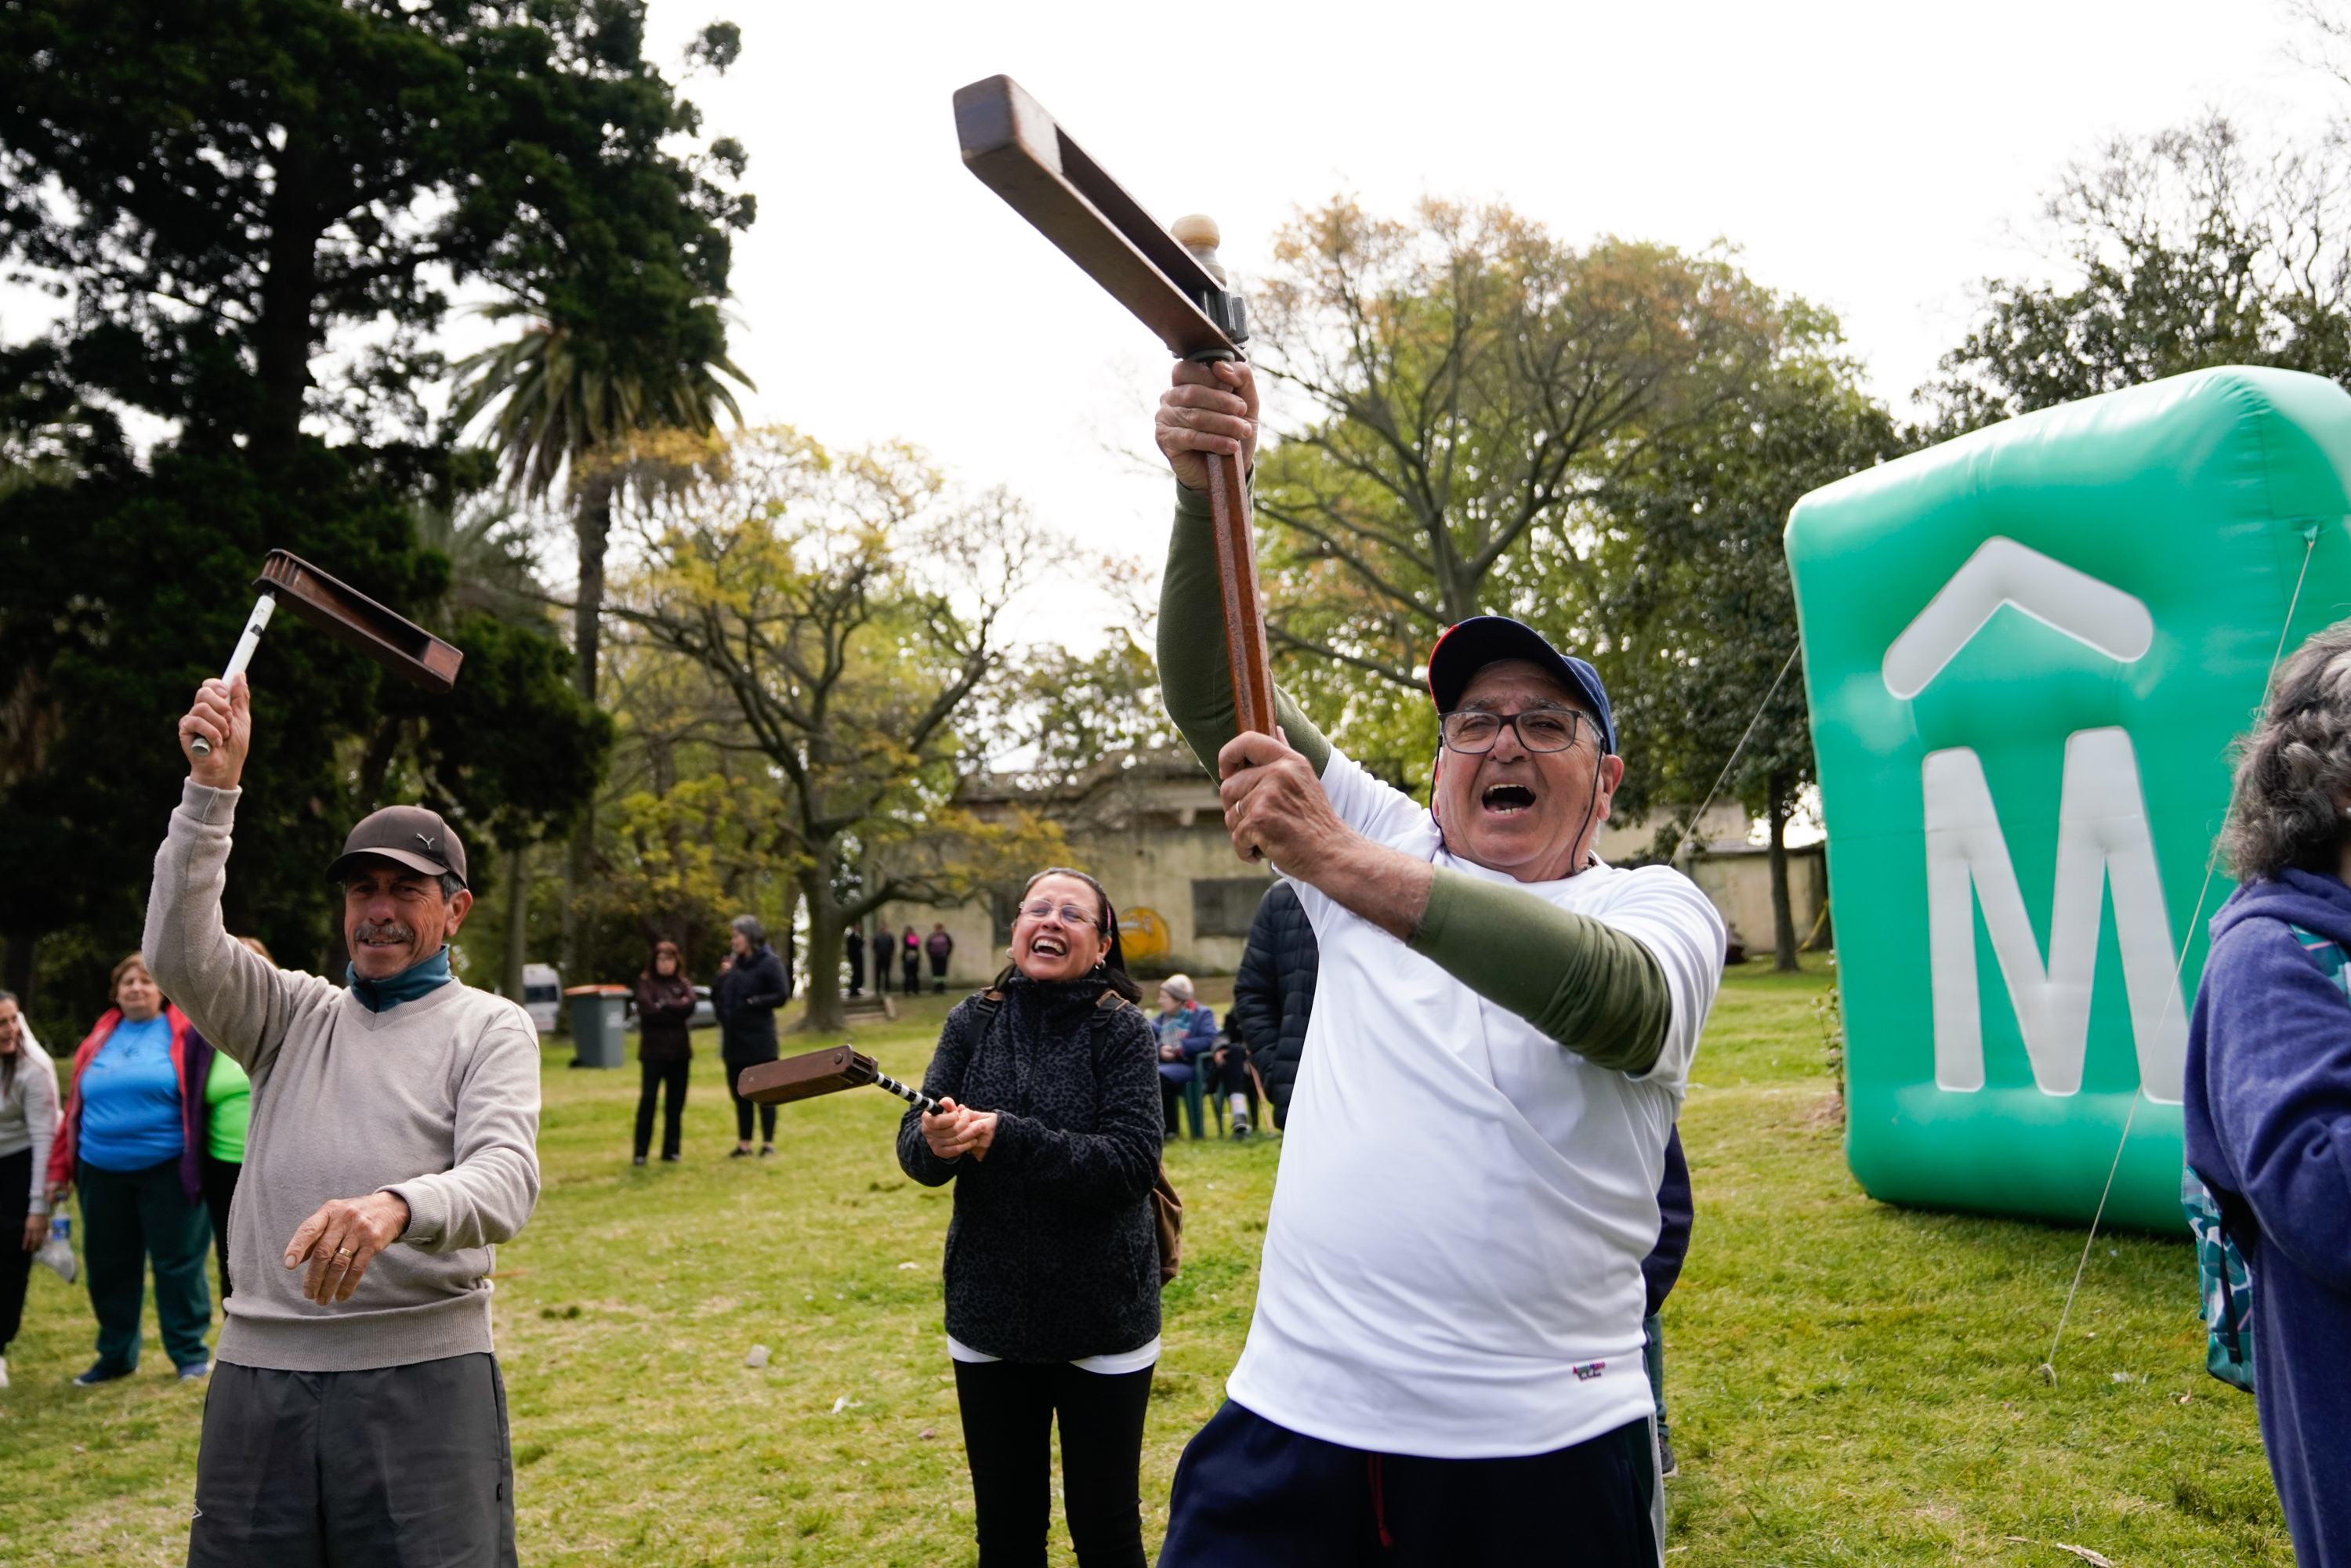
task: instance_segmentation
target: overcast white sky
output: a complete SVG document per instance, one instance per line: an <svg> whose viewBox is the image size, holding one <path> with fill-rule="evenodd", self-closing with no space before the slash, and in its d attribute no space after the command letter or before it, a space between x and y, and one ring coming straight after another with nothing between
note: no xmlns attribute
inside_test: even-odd
<svg viewBox="0 0 2351 1568"><path fill-rule="evenodd" d="M674 71L689 37L715 17L741 24L746 51L734 71L687 80L706 131L744 141L762 217L737 244L732 353L759 387L745 404L753 420L789 422L837 446L899 436L926 447L968 486L1007 485L1048 520L1094 547L1155 554L1166 524L1166 482L1110 448L1141 448L1167 361L1150 336L959 165L949 108L955 87L998 71L1013 75L1162 220L1205 209L1223 225L1226 260L1247 279L1292 208L1351 190L1374 208L1401 212L1422 193L1505 200L1577 242L1606 232L1698 247L1726 238L1758 279L1835 308L1877 392L1898 408L1964 329L1980 277L2043 270L2033 239L2038 201L2064 166L2115 133L2143 133L2220 107L2263 135L2311 135L2349 94L2286 57L2298 31L2278 0L1978 0L1970 5L1697 0L1671 8L1566 3L1310 5L1284 0L1191 12L1095 4L787 5L773 0L652 0L650 55ZM1 329L16 340L39 329L47 304L12 288L0 293ZM1091 642L1096 625L1068 625L1068 640Z"/></svg>
<svg viewBox="0 0 2351 1568"><path fill-rule="evenodd" d="M2115 132L2147 132L2219 106L2259 130L2312 134L2338 89L2285 57L2295 26L2272 0L1980 0L1968 6L1808 3L1308 5L1284 0L1192 11L1092 5L790 6L738 0L653 0L654 55L667 62L714 16L743 25L745 56L727 78L690 82L710 131L745 141L762 217L737 250L735 355L760 389L746 408L839 444L900 435L926 446L969 484L1007 483L1050 521L1092 542L1147 552L1164 537L1165 486L1104 449L1113 440L1140 446L1166 360L1154 340L959 165L948 104L956 86L999 71L1014 76L1161 220L1204 209L1222 222L1227 262L1248 273L1291 208L1350 189L1376 208L1401 210L1424 193L1503 199L1576 241L1608 232L1696 247L1728 238L1755 277L1838 310L1878 392L1900 407L1970 319L1971 285L1983 275L2041 270L2030 234L2039 198L2064 166Z"/></svg>

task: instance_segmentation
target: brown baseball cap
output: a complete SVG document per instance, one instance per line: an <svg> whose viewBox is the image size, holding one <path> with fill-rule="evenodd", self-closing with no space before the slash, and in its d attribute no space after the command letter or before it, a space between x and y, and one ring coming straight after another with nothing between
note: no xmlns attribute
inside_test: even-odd
<svg viewBox="0 0 2351 1568"><path fill-rule="evenodd" d="M429 875L454 873L464 883L466 880L466 856L462 841L437 812L419 806L392 806L373 812L356 825L348 836L341 854L326 871L329 881L343 882L353 861L369 856L381 857Z"/></svg>

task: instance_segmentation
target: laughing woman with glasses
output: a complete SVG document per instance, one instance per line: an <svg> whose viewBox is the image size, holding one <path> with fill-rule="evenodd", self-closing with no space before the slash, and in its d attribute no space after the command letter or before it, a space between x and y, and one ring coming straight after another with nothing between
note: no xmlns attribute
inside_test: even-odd
<svg viewBox="0 0 2351 1568"><path fill-rule="evenodd" d="M1043 1563L1050 1502L1049 1441L1056 1416L1061 1429L1066 1518L1081 1568L1142 1568L1138 1474L1144 1416L1160 1342L1160 1263L1150 1196L1163 1145L1154 1033L1134 1002L1141 993L1124 971L1114 910L1100 884L1083 873L1055 867L1029 880L1013 927L1010 965L989 988L950 1012L923 1084L941 1112L906 1113L897 1145L903 1169L926 1186L956 1183L945 1260L946 1326L974 1488L980 1568Z"/></svg>

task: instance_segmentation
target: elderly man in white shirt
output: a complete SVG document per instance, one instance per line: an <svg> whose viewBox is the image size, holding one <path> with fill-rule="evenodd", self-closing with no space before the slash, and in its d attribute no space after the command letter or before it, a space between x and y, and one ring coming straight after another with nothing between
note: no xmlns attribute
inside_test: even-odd
<svg viewBox="0 0 2351 1568"><path fill-rule="evenodd" d="M1609 867L1592 850L1625 768L1600 676L1517 621L1479 615L1447 629L1428 657L1442 746L1428 810L1342 756L1283 695L1280 737L1237 735L1202 454L1253 459L1258 398L1248 366L1185 364L1161 403L1156 435L1182 486L1163 591L1160 676L1172 717L1222 780L1227 824L1238 851L1264 855L1295 881L1321 947L1321 975L1267 1230L1254 1320L1224 1406L1189 1445L1177 1471L1161 1568L1344 1568L1387 1559L1458 1565L1565 1562L1611 1568L1659 1562L1662 1511L1643 1351L1641 1261L1656 1241L1664 1155L1723 962L1724 927L1704 894L1672 869Z"/></svg>

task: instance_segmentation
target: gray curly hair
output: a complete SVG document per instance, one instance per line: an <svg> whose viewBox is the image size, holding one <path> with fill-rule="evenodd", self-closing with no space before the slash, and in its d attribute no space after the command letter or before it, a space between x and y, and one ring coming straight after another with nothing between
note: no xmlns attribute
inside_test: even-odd
<svg viewBox="0 0 2351 1568"><path fill-rule="evenodd" d="M2223 862L2241 880L2272 878L2288 867L2328 874L2339 871L2346 828L2344 798L2351 796L2351 621L2344 621L2314 635L2282 664L2273 678L2264 709L2252 730L2239 742L2231 806L2219 845Z"/></svg>

